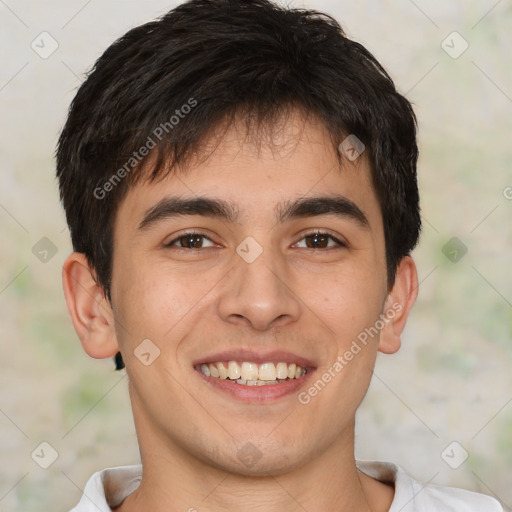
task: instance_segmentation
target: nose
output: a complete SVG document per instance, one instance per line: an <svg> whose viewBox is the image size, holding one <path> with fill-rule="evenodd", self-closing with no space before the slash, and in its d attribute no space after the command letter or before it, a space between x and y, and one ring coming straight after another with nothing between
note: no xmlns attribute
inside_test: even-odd
<svg viewBox="0 0 512 512"><path fill-rule="evenodd" d="M264 250L256 259L250 263L241 258L236 262L235 267L226 277L218 303L218 314L224 321L250 327L262 331L275 327L281 327L298 320L302 305L294 290L295 281L293 275L286 266L285 262L270 250Z"/></svg>

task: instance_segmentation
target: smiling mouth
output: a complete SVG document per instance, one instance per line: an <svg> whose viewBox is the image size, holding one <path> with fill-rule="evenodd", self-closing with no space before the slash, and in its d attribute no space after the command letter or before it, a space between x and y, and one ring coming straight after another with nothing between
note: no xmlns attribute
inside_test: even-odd
<svg viewBox="0 0 512 512"><path fill-rule="evenodd" d="M208 377L212 377L217 379L231 381L244 386L255 386L274 385L286 382L292 380L298 380L308 373L307 368L292 363L282 362L268 362L260 364L245 361L241 362L233 361L218 361L220 362L205 363L198 365L196 369Z"/></svg>

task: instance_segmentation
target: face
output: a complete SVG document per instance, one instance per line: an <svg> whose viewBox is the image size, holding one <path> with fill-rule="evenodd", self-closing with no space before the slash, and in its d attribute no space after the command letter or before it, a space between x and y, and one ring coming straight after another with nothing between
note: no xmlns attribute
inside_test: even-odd
<svg viewBox="0 0 512 512"><path fill-rule="evenodd" d="M254 146L234 124L221 139L211 139L212 154L161 180L134 186L120 205L115 221L112 287L112 299L117 339L129 376L132 405L143 458L154 447L163 458L166 453L185 453L197 460L231 472L247 474L280 473L302 465L343 438L368 387L378 347L380 332L362 343L362 333L377 325L387 307L385 248L382 218L365 159L339 164L325 128L294 113L286 122L271 145ZM247 382L263 380L271 384Z"/></svg>

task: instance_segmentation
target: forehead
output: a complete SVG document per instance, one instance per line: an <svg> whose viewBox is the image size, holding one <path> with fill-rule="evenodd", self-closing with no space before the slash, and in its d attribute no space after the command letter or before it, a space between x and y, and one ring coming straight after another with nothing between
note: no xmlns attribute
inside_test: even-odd
<svg viewBox="0 0 512 512"><path fill-rule="evenodd" d="M331 135L323 124L314 116L305 116L301 111L291 111L272 124L248 124L247 118L235 118L230 122L219 123L208 133L203 142L186 164L175 166L165 178L152 181L141 181L130 188L119 209L117 219L122 222L127 215L140 222L152 207L169 196L192 199L205 196L225 199L231 206L231 213L236 213L236 221L270 215L274 221L283 215L284 210L291 201L306 197L343 196L355 203L377 221L381 210L375 208L378 202L371 184L370 169L364 154L353 163L339 153Z"/></svg>

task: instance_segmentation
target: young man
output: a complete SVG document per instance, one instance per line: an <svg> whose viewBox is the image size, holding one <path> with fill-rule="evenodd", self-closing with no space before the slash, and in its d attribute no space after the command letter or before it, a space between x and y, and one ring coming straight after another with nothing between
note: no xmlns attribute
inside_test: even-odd
<svg viewBox="0 0 512 512"><path fill-rule="evenodd" d="M64 291L72 320L86 353L95 358L116 357L118 367L126 366L142 465L107 469L92 476L75 511L296 511L321 512L502 511L498 501L475 492L421 485L392 463L354 461L355 413L369 386L377 352L395 353L419 285L411 252L418 241L420 222L416 174L417 150L414 112L380 65L364 47L346 38L336 21L321 13L281 8L265 0L190 0L158 20L133 29L107 49L75 97L57 149L57 173L74 249L63 268Z"/></svg>

